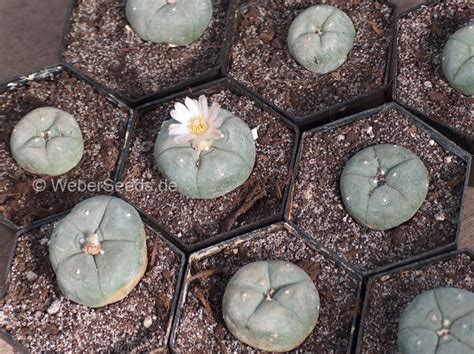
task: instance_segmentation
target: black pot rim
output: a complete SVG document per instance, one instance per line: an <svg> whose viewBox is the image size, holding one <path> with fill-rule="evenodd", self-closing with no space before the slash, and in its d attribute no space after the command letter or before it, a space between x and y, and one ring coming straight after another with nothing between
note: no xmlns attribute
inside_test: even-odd
<svg viewBox="0 0 474 354"><path fill-rule="evenodd" d="M230 73L230 58L232 45L235 39L239 17L240 0L235 0L234 12L232 16L229 16L229 22L231 31L227 38L227 47L226 54L223 64L223 74L230 78L260 100L264 102L275 111L289 118L299 127L303 130L313 128L329 122L335 121L350 114L354 114L381 105L386 102L385 94L391 85L393 75L391 62L393 54L396 24L396 7L392 0L381 0L392 9L392 13L391 17L392 23L390 27L391 34L385 61L386 63L383 86L374 90L364 93L349 100L338 103L321 111L310 113L302 116L298 116L290 113L286 110L277 106L272 102L266 99L260 94L243 83L234 78ZM245 4L244 7L250 4Z"/></svg>
<svg viewBox="0 0 474 354"><path fill-rule="evenodd" d="M348 265L342 262L332 254L323 249L319 248L314 242L305 235L301 234L289 224L285 222L279 222L274 224L261 227L252 231L212 245L192 253L189 257L184 276L180 293L178 304L175 315L172 332L170 339L169 346L172 353L181 353L175 344L176 340L176 335L182 313L182 309L185 302L188 289L187 279L190 277L192 262L218 253L226 247L235 243L241 243L252 239L260 233L273 228L283 228L296 237L299 238L314 250L320 253L326 258L330 260L340 267L347 271L358 283L356 293L357 293L356 306L357 313L360 313L362 301L362 285L363 279L361 275ZM347 353L351 353L352 349L355 345L356 335L356 330L359 316L355 315L352 322Z"/></svg>
<svg viewBox="0 0 474 354"><path fill-rule="evenodd" d="M11 81L0 84L0 94L9 90L14 90L18 87L21 87L32 81L42 81L48 78L53 78L62 72L65 72L92 87L95 93L103 97L115 107L128 108L129 112L125 128L127 132L133 117L133 111L122 101L88 80L61 64L57 64L26 75L18 76ZM26 229L31 225L35 225L45 220L48 220L71 210L73 208L69 208L68 210L53 214L24 225L18 225L1 215L0 216L0 222L9 224L19 229ZM126 135L121 137L122 143L118 146L119 154L119 158L115 165L115 167L111 178L115 184L117 182L120 164L122 163L123 151L125 147L126 139L128 135ZM114 196L116 193L112 193Z"/></svg>
<svg viewBox="0 0 474 354"><path fill-rule="evenodd" d="M397 15L395 21L392 57L391 62L392 68L391 70L393 78L391 85L392 96L392 100L419 117L433 127L441 132L469 152L469 153L474 154L474 136L470 136L466 133L456 129L450 125L440 121L406 103L398 97L398 79L397 81L398 73L398 61L399 27L398 25L400 20L406 17L411 13L425 6L433 6L440 3L440 0L427 0Z"/></svg>
<svg viewBox="0 0 474 354"><path fill-rule="evenodd" d="M454 241L446 245L427 251L406 259L370 270L364 271L355 265L350 265L366 277L422 260L457 249L460 240L462 217L468 190L469 176L471 168L471 162L472 158L470 154L444 136L426 123L421 120L401 106L392 102L339 120L335 122L303 132L299 145L298 153L296 159L291 182L290 189L285 208L284 217L285 221L293 225L303 234L310 238L312 237L290 220L289 215L293 193L296 185L303 149L303 145L306 138L316 133L327 131L367 118L373 115L393 108L397 110L407 118L413 122L415 126L424 130L444 149L457 156L466 164L465 180L464 180L462 196L459 209L457 213L457 222L456 233ZM325 249L328 253L334 253L327 249L317 241L319 248ZM344 262L349 263L345 259Z"/></svg>
<svg viewBox="0 0 474 354"><path fill-rule="evenodd" d="M369 294L368 289L370 289L371 285L378 280L396 273L400 273L405 271L414 269L430 264L435 263L461 255L469 255L474 261L474 253L472 250L465 248L459 250L447 253L442 254L426 259L422 259L395 269L392 269L369 277L366 284L364 298L357 336L356 353L362 353L361 349L363 334L363 326L365 322L367 316L367 312L369 299Z"/></svg>
<svg viewBox="0 0 474 354"><path fill-rule="evenodd" d="M154 100L166 97L181 91L188 87L196 86L222 77L223 66L225 61L228 40L227 39L231 31L231 23L230 19L231 15L234 11L235 4L234 0L229 0L227 11L225 15L225 26L223 43L222 48L218 56L218 65L207 70L200 74L182 80L164 89L137 97L133 97L126 93L120 92L119 90L113 89L95 79L94 76L86 73L74 65L66 61L64 54L69 43L69 35L72 25L72 16L78 0L69 0L69 3L65 26L62 34L60 47L58 57L61 64L85 79L85 80L107 92L111 95L126 103L130 107L134 108Z"/></svg>
<svg viewBox="0 0 474 354"><path fill-rule="evenodd" d="M185 269L187 262L187 258L183 251L181 250L168 240L164 235L145 219L141 218L146 229L149 228L154 232L156 232L156 237L167 245L173 253L175 253L179 259L179 269L176 280L176 286L169 312L163 346L155 349L162 350L167 350L178 302L179 296L183 282ZM6 275L4 284L0 284L0 288L5 289L5 294L0 294L0 299L2 299L7 292L8 284L8 276L11 271L12 262L16 252L16 244L19 237L33 230L38 229L43 226L60 220L70 212L66 212L60 213L31 224L27 227L20 229L12 230L12 234L14 238L13 246L8 260L7 261L8 266L6 270ZM23 345L16 341L8 332L3 329L0 329L0 339L2 339L12 346L15 352L28 352ZM5 236L0 234L0 238Z"/></svg>
<svg viewBox="0 0 474 354"><path fill-rule="evenodd" d="M118 169L118 177L117 181L122 181L124 177L130 151L135 133L137 122L143 114L148 112L165 103L176 100L188 95L195 96L210 89L223 88L227 88L233 92L248 98L254 102L259 108L281 120L290 130L294 135L294 140L289 168L289 175L293 174L300 136L300 130L296 125L284 116L276 112L263 101L260 100L228 78L224 78L195 87L148 103L134 109L127 136L125 146L120 159L121 163ZM275 214L259 220L216 235L195 243L186 243L181 240L166 228L160 225L155 221L152 222L166 234L171 241L177 245L187 253L189 253L216 243L250 231L282 220L287 198L289 194L289 184L282 194L282 198L280 210ZM144 215L148 215L142 209L138 208ZM147 216L148 220L153 218ZM126 201L128 199L123 196Z"/></svg>

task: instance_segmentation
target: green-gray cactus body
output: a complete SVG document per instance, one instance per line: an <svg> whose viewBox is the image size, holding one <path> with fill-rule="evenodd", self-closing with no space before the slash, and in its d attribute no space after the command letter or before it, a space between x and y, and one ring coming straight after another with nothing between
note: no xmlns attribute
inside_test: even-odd
<svg viewBox="0 0 474 354"><path fill-rule="evenodd" d="M220 115L224 120L219 129L224 137L214 141L209 150L203 151L198 155L195 149L189 144L177 144L169 133L169 125L172 124L172 120L164 121L154 146L154 157L159 169L168 180L176 184L176 189L182 194L191 198L210 199L219 197L233 190L243 184L251 174L255 162L256 152L252 133L246 123L226 110L222 109Z"/></svg>
<svg viewBox="0 0 474 354"><path fill-rule="evenodd" d="M356 33L354 26L350 18L342 11L330 5L317 5L308 8L299 15L293 22L290 27L288 37L288 44L290 52L294 59L301 65L312 72L320 74L325 74L334 71L344 64L351 49L352 49Z"/></svg>
<svg viewBox="0 0 474 354"><path fill-rule="evenodd" d="M429 180L428 172L422 161L410 151L398 145L381 144L369 147L357 153L346 164L341 175L340 186L342 198L347 211L357 222L367 227L378 230L387 230L397 226L411 219L421 206L425 199L428 190Z"/></svg>
<svg viewBox="0 0 474 354"><path fill-rule="evenodd" d="M442 66L444 74L452 87L466 95L474 96L474 21L459 30L452 35L447 42L443 52Z"/></svg>
<svg viewBox="0 0 474 354"><path fill-rule="evenodd" d="M128 0L126 7L126 16L131 26L141 39L157 43L167 43L179 46L191 44L200 38L207 29L212 18L213 8L211 0Z"/></svg>
<svg viewBox="0 0 474 354"><path fill-rule="evenodd" d="M313 330L317 322L319 314L319 295L316 288L311 279L301 268L289 262L269 260L250 263L238 270L228 283L223 298L223 314L226 325L230 332L241 341L253 347L261 350L282 352L291 350L299 346Z"/></svg>
<svg viewBox="0 0 474 354"><path fill-rule="evenodd" d="M82 157L84 149L82 134L79 125L72 115L59 109L52 107L41 107L30 112L17 123L13 130L10 140L10 148L14 159L23 169L34 174L55 176L63 174L75 167L80 161Z"/></svg>
<svg viewBox="0 0 474 354"><path fill-rule="evenodd" d="M401 354L443 353L468 354L474 354L474 293L463 289L451 288L439 288L426 291L415 298L404 311L399 321L398 343Z"/></svg>
<svg viewBox="0 0 474 354"><path fill-rule="evenodd" d="M144 274L147 264L147 255L144 226L137 211L129 204L118 198L107 196L98 196L86 200L76 205L69 214L56 225L51 236L49 247L49 254L51 263L56 276L59 288L65 297L75 302L91 307L101 307L120 300L127 296L136 285Z"/></svg>

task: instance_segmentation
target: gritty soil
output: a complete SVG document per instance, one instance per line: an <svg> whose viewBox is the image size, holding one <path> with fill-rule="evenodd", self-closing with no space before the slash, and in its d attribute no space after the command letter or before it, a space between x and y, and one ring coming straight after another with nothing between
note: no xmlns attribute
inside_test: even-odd
<svg viewBox="0 0 474 354"><path fill-rule="evenodd" d="M350 342L352 322L357 313L358 282L350 272L310 246L294 234L292 230L281 225L276 225L254 233L243 241L232 242L219 250L213 251L191 261L191 273L186 282L187 288L185 301L182 306L173 346L179 352L248 352L253 350L234 337L226 328L222 314L222 299L227 283L240 267L257 260L287 260L301 267L312 279L319 293L321 306L318 322L314 330L298 349L307 352L331 352L340 353L347 352Z"/></svg>
<svg viewBox="0 0 474 354"><path fill-rule="evenodd" d="M335 105L369 93L384 87L387 63L392 35L392 9L381 1L365 0L348 1L334 0L328 2L347 13L353 22L357 33L353 48L346 63L337 70L329 74L321 75L313 73L299 65L290 55L287 45L287 37L289 28L294 19L309 6L320 4L322 1L308 0L266 0L255 2L249 2L240 7L240 20L235 30L230 59L229 71L231 76L242 82L251 89L259 93L266 99L297 118L316 112L321 112Z"/></svg>
<svg viewBox="0 0 474 354"><path fill-rule="evenodd" d="M214 101L246 122L250 129L257 129L258 137L255 142L257 155L254 169L250 177L243 185L219 198L208 200L191 199L167 188L162 188L167 181L157 168L153 155L153 145L164 120L170 119L169 113L176 101L163 104L139 118L132 140L132 145L123 181L128 184L134 184L141 180L148 185L146 189L140 190L124 191L124 196L148 215L155 221L180 239L183 243L190 244L205 240L224 232L238 228L278 214L282 209L283 198L291 177L291 165L295 140L295 134L283 121L260 108L255 102L245 96L217 87L204 92L210 102ZM184 100L178 98L176 102Z"/></svg>
<svg viewBox="0 0 474 354"><path fill-rule="evenodd" d="M129 117L128 109L124 107L116 107L87 84L66 72L62 71L46 78L28 81L22 85L12 85L0 94L0 172L0 213L20 226L69 209L83 199L93 195L107 193L106 185L99 186L97 191L78 191L80 182L105 182L114 178L116 167L124 141L126 127ZM39 176L28 173L19 166L12 157L9 142L13 128L25 115L34 109L45 106L52 106L63 110L73 115L80 126L84 141L84 155L78 165L66 174L57 177ZM33 182L37 179L43 179L45 183L45 191L35 192L35 186ZM65 182L79 183L67 189ZM58 180L63 181L59 188Z"/></svg>
<svg viewBox="0 0 474 354"><path fill-rule="evenodd" d="M399 21L399 31L397 89L396 94L403 102L427 115L431 118L467 136L474 141L474 98L462 94L451 87L444 76L441 63L443 49L450 35L471 21L474 15L474 2L447 0L432 6L424 6L410 13Z"/></svg>
<svg viewBox="0 0 474 354"><path fill-rule="evenodd" d="M160 44L144 41L137 36L128 24L125 14L125 0L78 0L72 15L70 30L67 37L68 43L64 55L65 60L102 84L134 99L172 87L187 79L196 77L220 65L221 53L224 43L226 24L226 14L228 6L228 0L213 0L214 14L209 27L200 39L188 46L172 47L167 44Z"/></svg>
<svg viewBox="0 0 474 354"><path fill-rule="evenodd" d="M393 107L367 117L334 129L329 129L307 135L304 139L299 166L289 208L289 219L329 250L337 254L364 271L368 271L402 261L425 252L438 249L455 241L466 174L466 163L455 155L447 151L431 138L425 129L418 127L404 115ZM339 188L340 178L345 163L357 152L367 147L382 143L396 144L411 150L423 161L429 172L429 190L425 201L413 218L404 224L384 232L365 228L352 219L344 207Z"/></svg>
<svg viewBox="0 0 474 354"><path fill-rule="evenodd" d="M399 319L404 309L413 299L424 291L440 287L454 287L474 291L474 263L471 257L465 254L432 263L379 278L370 285L367 291L367 313L361 325L362 334L361 347L361 352L368 353L388 352L393 353L397 352L397 336Z"/></svg>
<svg viewBox="0 0 474 354"><path fill-rule="evenodd" d="M7 294L0 302L0 328L11 334L14 339L33 352L47 351L62 352L67 351L82 352L86 351L93 352L104 351L121 352L152 351L167 346L167 335L173 300L178 284L178 277L181 259L152 229L146 227L148 257L148 268L142 280L126 298L116 303L96 309L77 304L63 297L57 287L55 276L48 258L48 241L54 225L50 223L36 230L24 234L19 237L13 262ZM50 314L54 301L60 301L60 309L56 312ZM144 324L151 320L151 324L147 329Z"/></svg>

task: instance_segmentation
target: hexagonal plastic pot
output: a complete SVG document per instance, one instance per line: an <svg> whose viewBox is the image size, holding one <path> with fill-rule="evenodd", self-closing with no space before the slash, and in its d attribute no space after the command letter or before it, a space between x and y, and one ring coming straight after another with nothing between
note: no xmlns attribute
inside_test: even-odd
<svg viewBox="0 0 474 354"><path fill-rule="evenodd" d="M356 353L375 352L397 352L397 343L398 321L405 307L418 295L425 291L439 287L452 287L464 289L473 292L474 288L472 281L474 274L474 254L468 250L460 250L415 263L370 277L367 284L362 314L358 334Z"/></svg>
<svg viewBox="0 0 474 354"><path fill-rule="evenodd" d="M214 10L214 20L199 41L188 46L173 48L165 44L156 44L141 40L129 26L125 17L125 2L120 0L111 0L113 6L103 8L107 5L94 2L78 2L78 0L70 0L68 15L59 54L61 63L73 71L86 77L88 81L104 88L133 108L148 102L221 77L225 53L225 45L230 28L228 18L233 11L234 1L213 0ZM168 52L168 61L150 51L144 56L136 56L127 60L143 68L127 67L126 62L119 62L126 57L150 47L157 48L157 51ZM160 73L158 66L151 72L146 74L144 69L148 55L148 62L159 63L167 62L169 65ZM203 66L202 71L180 75L183 70L195 68L199 65ZM75 13L88 19L90 23L76 21ZM178 65L169 66L186 55L190 58ZM220 36L220 48L216 48L213 36ZM207 43L205 48L196 48L197 43ZM106 41L106 45L97 44L96 38ZM89 44L76 50L80 43L88 41ZM173 71L173 76L167 77L162 75ZM79 6L85 9L83 13L79 11ZM211 59L209 55L210 50L214 51ZM113 57L116 52L121 54L117 57ZM116 48L111 47L114 43L118 44ZM69 47L74 48L68 55ZM198 57L201 51L206 53ZM141 86L145 81L146 87ZM127 44L122 47L120 43Z"/></svg>
<svg viewBox="0 0 474 354"><path fill-rule="evenodd" d="M431 0L402 13L397 17L392 64L393 80L391 89L392 89L393 100L411 111L472 154L474 154L474 103L471 98L456 92L449 84L445 78L441 66L441 55L445 44L449 36L466 24L466 19L472 19L474 4L468 2ZM411 42L404 43L405 51L400 50L401 22L406 22L408 31L415 36L416 42L413 47L408 46ZM446 14L433 8L437 6L453 7L453 11ZM400 61L401 55L407 57L406 61L410 60L411 65L406 68ZM404 79L408 84L400 84L399 74L402 69L405 74ZM460 8L472 7L469 11L460 12ZM462 125L457 124L460 119L466 120ZM428 13L436 11L436 17ZM419 17L425 12L427 17ZM433 48L432 53L425 48ZM412 29L416 25L416 32ZM411 36L406 35L408 41ZM406 88L412 86L411 91Z"/></svg>
<svg viewBox="0 0 474 354"><path fill-rule="evenodd" d="M297 233L292 227L285 223L278 223L223 242L191 254L186 271L170 342L170 347L173 352L186 352L190 351L207 352L248 352L253 350L231 335L225 326L221 311L222 298L227 282L240 267L253 261L269 259L289 261L301 267L313 279L321 300L321 305L319 319L314 330L297 350L308 352L350 352L354 342L355 328L359 306L362 278L349 267L324 251L316 247L312 241Z"/></svg>
<svg viewBox="0 0 474 354"><path fill-rule="evenodd" d="M147 271L139 283L125 299L102 308L94 309L74 303L61 295L55 283L55 277L49 261L47 240L55 223L67 214L64 213L33 224L19 231L0 225L0 242L2 246L0 256L0 303L3 311L0 328L0 344L11 346L14 352L45 351L97 351L101 345L103 350L124 351L140 350L145 351L166 351L184 271L185 255L145 221L145 230L147 235L148 261ZM103 333L91 332L90 337L92 342L72 343L65 338L83 338L87 330L99 331L105 329ZM61 300L60 320L47 311L54 300ZM28 325L31 335L25 337L21 332L22 326L15 318L28 320ZM153 320L150 327L145 327L144 320L148 316ZM28 280L26 274L30 271L36 274L36 279ZM112 331L127 323L120 333ZM23 336L23 340L18 340L18 335ZM159 297L166 300L157 301ZM22 295L22 301L17 300ZM129 321L133 321L132 328ZM11 317L12 312L16 317ZM10 326L8 331L5 326Z"/></svg>
<svg viewBox="0 0 474 354"><path fill-rule="evenodd" d="M131 111L126 105L113 96L90 84L61 66L55 66L21 77L0 86L0 103L5 121L0 139L0 169L5 173L0 173L1 197L0 219L10 220L21 228L30 223L69 209L81 199L93 195L111 192L122 150L124 146L126 129L131 117ZM13 159L10 150L10 135L16 123L30 111L43 106L54 106L73 114L80 125L84 140L84 155L78 165L64 175L54 177L34 175L23 170ZM93 181L98 186L96 191L90 189L85 184Z"/></svg>
<svg viewBox="0 0 474 354"><path fill-rule="evenodd" d="M232 18L232 32L229 38L224 72L259 98L266 101L274 109L289 117L302 129L309 129L367 109L375 107L384 103L387 89L391 80L390 64L395 20L395 7L391 1L376 2L372 1L358 2L337 2L336 6L344 10L350 9L350 16L356 16L355 27L360 36L375 38L384 37L383 41L379 38L380 46L367 45L372 51L368 54L362 53L358 43L358 37L346 63L334 72L321 76L310 72L297 64L288 52L286 33L292 21L303 9L315 4L311 1L290 2L276 11L265 2L238 0ZM377 56L381 56L378 77L362 77L361 73L371 71ZM362 85L372 85L353 93L346 93L356 80ZM327 91L325 101L316 95L323 89ZM349 65L358 66L357 70L350 71ZM386 16L382 11L390 11ZM303 85L309 85L306 91ZM286 102L278 102L284 98ZM249 32L244 31L248 26Z"/></svg>
<svg viewBox="0 0 474 354"><path fill-rule="evenodd" d="M177 244L183 249L192 251L268 224L282 220L285 204L298 144L299 132L297 127L230 80L226 78L191 89L147 104L136 109L128 135L127 143L119 173L119 184L132 185L141 180L148 189L128 191L124 188L119 191L124 198L146 215ZM153 146L163 121L171 119L170 112L175 102L183 102L186 96L196 98L202 94L206 95L209 102L216 101L225 109L239 116L259 135L256 141L257 155L254 169L250 177L243 185L219 198L203 200L187 198L167 187L171 184L159 171L153 158Z"/></svg>
<svg viewBox="0 0 474 354"><path fill-rule="evenodd" d="M366 275L380 272L444 252L456 249L459 239L464 200L467 190L471 160L470 155L419 119L395 103L391 103L341 120L304 133L301 142L285 215L285 219L299 230L317 242L321 247L338 256ZM345 164L353 155L364 148L381 143L396 144L412 150L425 163L430 175L430 184L427 196L422 206L411 220L384 232L372 230L359 225L346 211L339 191L340 175Z"/></svg>

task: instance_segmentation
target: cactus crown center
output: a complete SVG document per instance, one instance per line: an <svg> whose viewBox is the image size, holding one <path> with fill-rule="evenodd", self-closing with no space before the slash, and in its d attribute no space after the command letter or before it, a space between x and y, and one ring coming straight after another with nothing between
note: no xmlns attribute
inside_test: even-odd
<svg viewBox="0 0 474 354"><path fill-rule="evenodd" d="M43 131L45 132L41 132L41 137L46 140L49 140L51 136L51 132L49 131Z"/></svg>
<svg viewBox="0 0 474 354"><path fill-rule="evenodd" d="M176 4L177 0L167 0L167 4L174 5L172 4Z"/></svg>
<svg viewBox="0 0 474 354"><path fill-rule="evenodd" d="M205 120L201 117L200 116L196 116L191 119L189 123L189 127L192 132L196 134L203 134L207 132L208 130L208 125Z"/></svg>
<svg viewBox="0 0 474 354"><path fill-rule="evenodd" d="M275 292L275 289L271 288L267 291L266 296L266 300L272 300L272 298Z"/></svg>
<svg viewBox="0 0 474 354"><path fill-rule="evenodd" d="M318 26L317 26L315 30L315 33L319 35L323 34L322 33L322 28Z"/></svg>
<svg viewBox="0 0 474 354"><path fill-rule="evenodd" d="M82 249L83 252L94 256L105 253L103 252L105 251L101 248L101 244L99 240L99 236L95 233L90 235L86 238L85 243Z"/></svg>
<svg viewBox="0 0 474 354"><path fill-rule="evenodd" d="M378 186L385 185L386 181L385 176L385 171L384 171L380 169L377 172L376 176L377 184Z"/></svg>

